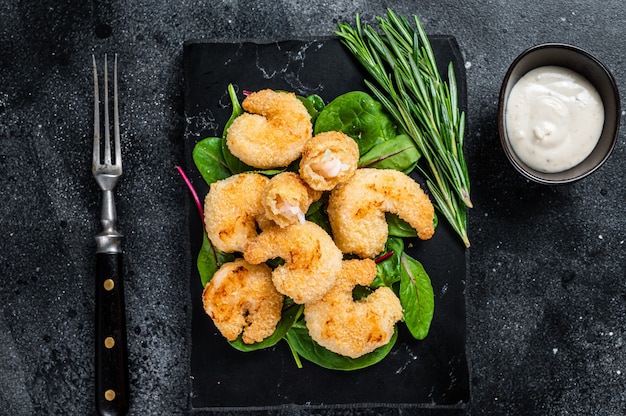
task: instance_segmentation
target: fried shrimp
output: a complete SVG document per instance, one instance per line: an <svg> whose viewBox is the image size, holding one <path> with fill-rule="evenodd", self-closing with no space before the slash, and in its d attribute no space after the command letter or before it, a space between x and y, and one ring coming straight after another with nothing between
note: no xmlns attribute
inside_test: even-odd
<svg viewBox="0 0 626 416"><path fill-rule="evenodd" d="M265 169L283 167L300 157L304 144L312 135L312 125L310 116L306 108L294 93L280 92L267 89L250 94L242 103L242 107L246 112L235 119L227 131L226 143L231 153L245 163L256 168Z"/></svg>
<svg viewBox="0 0 626 416"><path fill-rule="evenodd" d="M283 172L271 178L263 194L262 201L265 211L265 216L273 221L281 227L298 222L302 224L305 222L305 215L310 205L315 201L320 198L321 192L313 190L305 184L299 176L292 172Z"/></svg>
<svg viewBox="0 0 626 416"><path fill-rule="evenodd" d="M345 253L351 253L363 258L374 257L382 251L388 236L388 228L385 217L385 212L395 213L417 231L418 237L425 240L431 238L434 232L434 208L429 198L414 180L400 171L364 168L357 170L354 176L347 182L339 185L332 191L329 199L328 214L336 244Z"/></svg>
<svg viewBox="0 0 626 416"><path fill-rule="evenodd" d="M337 184L348 180L355 172L359 158L359 150L356 141L344 133L336 131L331 131L318 134L306 142L302 154L299 171L302 178L311 188L322 191L333 189Z"/></svg>
<svg viewBox="0 0 626 416"><path fill-rule="evenodd" d="M353 288L357 285L368 286L376 276L376 266L374 261L370 259L362 260L345 260L335 285L318 301L305 304L304 313L307 328L312 339L322 346L335 353L353 358L357 358L387 344L390 340L395 330L394 325L404 316L400 301L393 291L387 287L379 287L365 298L354 301L352 295Z"/></svg>
<svg viewBox="0 0 626 416"><path fill-rule="evenodd" d="M271 281L271 270L266 264L252 265L241 259L237 259L232 262L224 264L214 275L203 291L203 304L205 312L210 316L220 333L229 341L235 341L241 333L244 344L249 344L261 341L273 334L280 319L284 296L277 292Z"/></svg>
<svg viewBox="0 0 626 416"><path fill-rule="evenodd" d="M242 252L247 241L257 236L257 222L264 213L264 209L261 200L264 191L269 179L262 175L253 173L241 173L211 184L209 192L205 198L204 211L204 217L205 229L210 240L215 247L224 252Z"/></svg>
<svg viewBox="0 0 626 416"><path fill-rule="evenodd" d="M258 264L273 258L281 258L285 263L275 268L272 273L272 280L277 290L281 293L292 298L295 302L301 304L319 299L332 287L341 268L342 254L326 231L313 222L307 221L303 224L296 223L283 228L276 226L265 229L254 239L247 244L244 251L244 259L253 264Z"/></svg>

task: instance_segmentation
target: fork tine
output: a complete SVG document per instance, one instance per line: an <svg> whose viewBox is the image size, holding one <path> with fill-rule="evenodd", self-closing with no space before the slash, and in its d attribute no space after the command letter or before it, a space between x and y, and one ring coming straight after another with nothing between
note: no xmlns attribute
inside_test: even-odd
<svg viewBox="0 0 626 416"><path fill-rule="evenodd" d="M107 60L107 56L105 53L104 60L104 140L105 144L104 145L104 164L107 166L111 165L110 130L109 110L108 91L108 73Z"/></svg>
<svg viewBox="0 0 626 416"><path fill-rule="evenodd" d="M122 163L121 153L120 138L119 120L118 99L118 90L117 67L117 54L115 54L114 67L114 109L113 107L114 115L114 134L115 156L115 162L116 166L119 166L121 173Z"/></svg>
<svg viewBox="0 0 626 416"><path fill-rule="evenodd" d="M93 170L103 169L109 167L115 167L121 173L122 164L120 140L119 117L118 83L117 70L117 54L115 54L114 62L113 77L113 142L114 150L111 149L111 128L109 102L109 92L108 59L105 53L104 60L103 74L104 92L104 100L103 104L104 110L104 132L103 136L101 135L100 118L100 109L98 75L96 60L92 54L94 79L94 131L93 154ZM101 138L104 137L104 146L101 145Z"/></svg>
<svg viewBox="0 0 626 416"><path fill-rule="evenodd" d="M94 87L94 131L93 152L92 163L94 172L100 161L100 128L99 105L99 96L98 75L96 62L94 54L92 55L93 63Z"/></svg>

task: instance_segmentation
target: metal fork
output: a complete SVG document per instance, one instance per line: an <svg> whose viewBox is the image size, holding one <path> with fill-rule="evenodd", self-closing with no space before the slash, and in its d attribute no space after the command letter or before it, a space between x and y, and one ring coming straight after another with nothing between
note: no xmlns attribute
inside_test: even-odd
<svg viewBox="0 0 626 416"><path fill-rule="evenodd" d="M93 55L94 93L94 133L92 170L96 181L102 191L101 231L96 237L95 356L96 408L101 415L122 415L127 413L129 405L128 363L122 255L121 244L122 235L117 231L117 216L114 198L114 190L122 174L122 163L120 143L117 72L117 54L115 58L113 80L113 144L111 141L109 115L109 90L107 59L105 54L104 59L104 139L102 144L100 132L100 108L97 64Z"/></svg>

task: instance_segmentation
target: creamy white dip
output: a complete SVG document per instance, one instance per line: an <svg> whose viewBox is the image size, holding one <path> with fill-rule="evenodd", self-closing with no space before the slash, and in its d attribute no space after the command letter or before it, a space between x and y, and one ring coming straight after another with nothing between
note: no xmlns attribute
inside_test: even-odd
<svg viewBox="0 0 626 416"><path fill-rule="evenodd" d="M512 89L505 108L505 121L509 140L515 154L525 163L536 170L544 172L558 172L566 170L580 163L591 153L598 141L604 124L604 108L601 98L596 90L587 79L572 70L555 66L545 66L530 71L517 81Z"/></svg>

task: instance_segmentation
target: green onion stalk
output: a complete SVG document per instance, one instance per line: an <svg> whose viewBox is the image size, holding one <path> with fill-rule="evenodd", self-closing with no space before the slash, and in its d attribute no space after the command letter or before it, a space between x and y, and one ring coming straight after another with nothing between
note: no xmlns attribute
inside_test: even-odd
<svg viewBox="0 0 626 416"><path fill-rule="evenodd" d="M459 110L457 85L452 61L448 64L447 83L440 76L429 40L418 18L414 16L415 30L407 18L387 9L387 18L377 17L380 33L370 25L362 26L357 13L355 27L347 23L340 23L336 32L342 42L371 76L374 82L366 79L365 83L390 114L415 142L425 161L424 166L418 166L424 177L437 209L447 220L466 246L470 246L466 222L466 208L472 208L469 176L463 153L463 144L465 124L465 113Z"/></svg>

